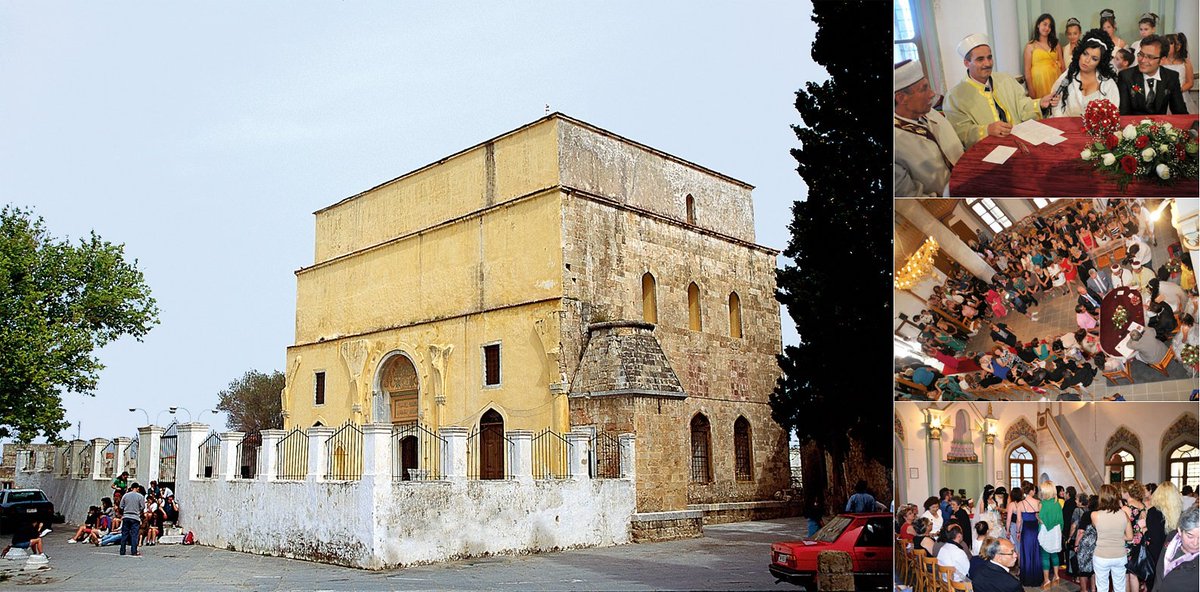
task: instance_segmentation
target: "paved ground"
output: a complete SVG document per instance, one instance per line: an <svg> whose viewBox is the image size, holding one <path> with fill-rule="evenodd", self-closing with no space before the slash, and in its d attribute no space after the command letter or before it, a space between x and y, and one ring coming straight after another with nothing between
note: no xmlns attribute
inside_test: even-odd
<svg viewBox="0 0 1200 592"><path fill-rule="evenodd" d="M804 518L707 526L704 538L648 544L634 544L533 555L484 558L403 569L374 572L274 557L263 557L201 546L160 545L143 549L144 557L118 556L117 548L65 543L75 528L60 524L48 538L49 570L35 572L21 571L19 562L0 560L0 578L12 577L0 583L0 589L16 585L26 590L115 590L142 589L187 590L690 590L795 590L788 584L775 584L767 569L770 542L798 538L808 530Z"/></svg>

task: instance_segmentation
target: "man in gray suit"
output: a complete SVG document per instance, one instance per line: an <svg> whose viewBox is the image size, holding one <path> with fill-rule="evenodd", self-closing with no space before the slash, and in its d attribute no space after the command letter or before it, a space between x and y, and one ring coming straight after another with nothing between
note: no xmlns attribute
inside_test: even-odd
<svg viewBox="0 0 1200 592"><path fill-rule="evenodd" d="M1088 290L1097 295L1102 299L1113 287L1112 280L1107 271L1103 270L1098 270L1093 267L1088 270L1089 276L1086 282Z"/></svg>
<svg viewBox="0 0 1200 592"><path fill-rule="evenodd" d="M1155 364L1161 361L1165 356L1167 352L1167 345L1156 339L1155 334L1144 334L1141 329L1131 332L1127 343L1130 348L1135 351L1138 358L1147 364Z"/></svg>

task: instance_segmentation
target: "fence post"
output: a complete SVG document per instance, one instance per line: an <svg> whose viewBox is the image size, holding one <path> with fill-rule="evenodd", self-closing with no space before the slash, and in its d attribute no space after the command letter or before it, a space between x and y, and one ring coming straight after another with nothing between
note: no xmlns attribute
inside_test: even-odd
<svg viewBox="0 0 1200 592"><path fill-rule="evenodd" d="M159 480L159 472L161 439L165 428L153 425L138 427L139 437L137 472L138 481L146 483Z"/></svg>
<svg viewBox="0 0 1200 592"><path fill-rule="evenodd" d="M215 477L223 481L234 480L239 474L239 460L237 452L237 448L245 434L241 432L224 432L219 435L219 466L215 468Z"/></svg>
<svg viewBox="0 0 1200 592"><path fill-rule="evenodd" d="M505 435L508 441L510 469L512 476L518 481L531 483L533 479L532 472L532 431L526 430L508 430Z"/></svg>
<svg viewBox="0 0 1200 592"><path fill-rule="evenodd" d="M467 474L467 438L470 430L465 427L452 426L439 428L438 433L445 441L442 452L442 457L443 478L449 481L465 481Z"/></svg>
<svg viewBox="0 0 1200 592"><path fill-rule="evenodd" d="M283 429L266 429L261 431L262 441L259 449L258 460L259 464L257 478L262 481L276 481L278 461L278 444L286 433Z"/></svg>
<svg viewBox="0 0 1200 592"><path fill-rule="evenodd" d="M364 480L368 477L372 477L382 482L390 481L392 477L391 446L392 424L370 423L362 425L363 439L363 459L362 476Z"/></svg>
<svg viewBox="0 0 1200 592"><path fill-rule="evenodd" d="M103 458L104 450L109 441L103 438L95 438L91 440L92 448L90 463L90 474L85 476L85 478L94 479L103 479Z"/></svg>
<svg viewBox="0 0 1200 592"><path fill-rule="evenodd" d="M84 471L79 468L79 458L82 453L84 448L87 444L86 440L78 439L71 441L70 448L70 459L69 478L81 479L91 476L84 474Z"/></svg>
<svg viewBox="0 0 1200 592"><path fill-rule="evenodd" d="M583 480L590 479L589 453L590 445L590 434L586 432L572 431L565 435L566 439L569 444L568 471L568 477L577 480Z"/></svg>
<svg viewBox="0 0 1200 592"><path fill-rule="evenodd" d="M113 439L114 446L113 473L114 477L125 471L125 458L129 447L132 443L132 439L127 437L118 437Z"/></svg>
<svg viewBox="0 0 1200 592"><path fill-rule="evenodd" d="M625 479L633 479L636 475L636 436L631 433L623 433L618 435L619 445L619 450L620 478Z"/></svg>
<svg viewBox="0 0 1200 592"><path fill-rule="evenodd" d="M181 489L186 490L189 482L198 479L197 474L200 459L199 446L208 436L209 428L207 424L193 422L176 425L177 442L176 461L176 489L177 497L185 500L191 497L185 493L180 493Z"/></svg>
<svg viewBox="0 0 1200 592"><path fill-rule="evenodd" d="M328 453L325 444L327 439L331 437L335 431L333 427L317 426L308 428L306 433L308 441L308 464L306 480L311 481L324 481L328 466Z"/></svg>

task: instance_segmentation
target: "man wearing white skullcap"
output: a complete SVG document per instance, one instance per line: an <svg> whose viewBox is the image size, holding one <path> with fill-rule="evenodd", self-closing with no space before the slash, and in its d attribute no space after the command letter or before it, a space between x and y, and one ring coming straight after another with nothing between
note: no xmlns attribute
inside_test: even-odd
<svg viewBox="0 0 1200 592"><path fill-rule="evenodd" d="M1010 136L1012 127L1024 121L1041 118L1041 110L1058 104L1060 98L1054 93L1038 100L1027 97L1025 89L1010 75L993 71L993 57L989 39L985 34L976 33L967 36L956 47L967 69L967 77L952 89L946 99L945 113L966 149L988 135L1003 137Z"/></svg>
<svg viewBox="0 0 1200 592"><path fill-rule="evenodd" d="M963 153L962 144L944 115L931 109L935 95L919 61L906 60L894 66L894 196L899 197L930 196L937 197L945 193L951 170Z"/></svg>

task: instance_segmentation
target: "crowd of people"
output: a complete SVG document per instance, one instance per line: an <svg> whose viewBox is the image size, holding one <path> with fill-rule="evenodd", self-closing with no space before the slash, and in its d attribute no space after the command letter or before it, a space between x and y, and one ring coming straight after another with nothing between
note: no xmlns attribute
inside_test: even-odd
<svg viewBox="0 0 1200 592"><path fill-rule="evenodd" d="M925 356L936 360L943 367L912 360L897 369L903 382L925 387L898 391L898 398L922 400L968 400L978 398L970 393L996 385L1016 385L1042 396L1052 395L1065 401L1092 398L1089 388L1099 374L1122 370L1131 359L1150 365L1161 361L1170 347L1181 360L1185 348L1197 348L1200 336L1194 325L1200 310L1192 261L1187 257L1155 262L1152 245L1158 244L1149 207L1140 200L1095 200L1076 201L1049 217L1033 216L989 239L982 235L968 245L998 273L986 282L959 268L941 286L935 286L925 309L911 321L921 330L916 340ZM1146 321L1144 331L1133 331L1128 344L1133 353L1129 357L1100 350L1101 302L1117 286L1137 289ZM1045 302L1074 295L1075 326L1040 335L1019 337L1003 319L1015 314L1032 317ZM1093 254L1112 251L1114 246L1124 246L1126 255L1101 269ZM993 344L984 351L968 351L970 338L986 330Z"/></svg>
<svg viewBox="0 0 1200 592"><path fill-rule="evenodd" d="M139 556L138 546L155 546L166 522L178 526L179 506L171 489L152 480L148 489L135 482L130 484L128 473L124 472L113 479L112 486L113 496L101 498L99 506L90 506L83 523L69 540L69 544L88 543L98 546L120 545L120 555L125 555L127 547L133 556Z"/></svg>
<svg viewBox="0 0 1200 592"><path fill-rule="evenodd" d="M910 550L920 549L944 567L954 567L953 578L957 582L970 581L975 591L1019 592L1024 586L1048 588L1063 578L1074 582L1084 592L1122 592L1195 590L1200 577L1196 560L1200 554L1200 529L1196 490L1190 485L1178 490L1172 481L1145 485L1135 480L1101 485L1097 493L1080 493L1047 480L1036 486L1027 480L1012 489L987 485L978 501L946 487L920 507L909 503L896 511L896 534Z"/></svg>
<svg viewBox="0 0 1200 592"><path fill-rule="evenodd" d="M967 75L948 91L941 113L933 107L936 94L920 62L909 59L894 65L894 189L896 197L945 195L951 170L966 150L987 136L1006 137L1021 122L1044 117L1081 116L1091 101L1105 98L1118 107L1121 115L1188 114L1188 93L1193 87L1193 66L1188 54L1188 41L1182 31L1161 37L1157 31L1159 16L1147 12L1138 19L1139 40L1127 45L1117 34L1115 13L1106 9L1100 13L1101 27L1083 32L1079 19L1072 17L1065 22L1065 43L1060 43L1055 18L1043 13L1034 22L1024 53L1024 85L1008 74L994 71L992 41L981 32L966 36L956 47Z"/></svg>

